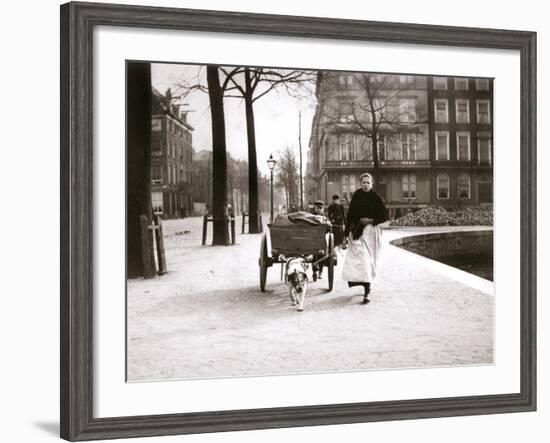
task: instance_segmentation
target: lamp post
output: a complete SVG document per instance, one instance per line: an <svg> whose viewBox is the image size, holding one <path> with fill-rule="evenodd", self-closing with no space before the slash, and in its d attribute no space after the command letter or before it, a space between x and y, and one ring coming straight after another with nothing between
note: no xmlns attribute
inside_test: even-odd
<svg viewBox="0 0 550 443"><path fill-rule="evenodd" d="M276 162L275 158L274 160L272 154L270 154L270 156L268 160L267 161L270 172L271 182L270 180L271 199L270 222L273 223L273 176L273 172Z"/></svg>

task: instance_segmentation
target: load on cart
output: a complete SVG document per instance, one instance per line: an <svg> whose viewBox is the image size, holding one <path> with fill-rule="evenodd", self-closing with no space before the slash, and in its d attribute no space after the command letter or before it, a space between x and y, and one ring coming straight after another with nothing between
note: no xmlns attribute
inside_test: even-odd
<svg viewBox="0 0 550 443"><path fill-rule="evenodd" d="M328 276L328 291L332 291L334 279L334 268L337 263L336 255L334 251L334 238L328 223L321 217L305 212L298 212L286 215L278 215L274 222L268 225L268 229L262 236L259 261L260 281L260 290L265 292L267 275L267 269L277 263L281 264L281 276L288 288L291 301L298 306L298 311L302 311L309 281L308 272L311 267L313 280L315 281L322 267L326 267Z"/></svg>

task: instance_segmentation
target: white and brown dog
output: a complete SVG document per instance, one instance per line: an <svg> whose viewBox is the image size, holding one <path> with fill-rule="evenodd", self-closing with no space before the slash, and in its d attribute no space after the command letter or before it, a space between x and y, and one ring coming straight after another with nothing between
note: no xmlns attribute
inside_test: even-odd
<svg viewBox="0 0 550 443"><path fill-rule="evenodd" d="M286 260L285 271L285 280L289 291L289 295L294 306L297 306L298 311L303 311L305 298L308 285L308 279L307 275L308 263L301 257L294 257Z"/></svg>

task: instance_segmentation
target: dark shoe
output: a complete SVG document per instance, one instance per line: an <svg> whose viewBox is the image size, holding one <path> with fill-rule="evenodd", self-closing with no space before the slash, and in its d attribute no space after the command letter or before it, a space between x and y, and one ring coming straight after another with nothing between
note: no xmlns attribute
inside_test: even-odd
<svg viewBox="0 0 550 443"><path fill-rule="evenodd" d="M364 296L362 303L363 304L367 304L371 301L368 298L368 296Z"/></svg>

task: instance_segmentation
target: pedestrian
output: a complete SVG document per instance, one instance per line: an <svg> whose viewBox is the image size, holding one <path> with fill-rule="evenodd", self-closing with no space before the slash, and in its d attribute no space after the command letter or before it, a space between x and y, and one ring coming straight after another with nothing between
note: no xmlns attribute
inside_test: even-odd
<svg viewBox="0 0 550 443"><path fill-rule="evenodd" d="M380 224L388 220L387 210L381 198L373 189L373 178L369 173L365 173L360 176L361 188L355 191L352 197L347 214L344 233L348 242L347 252L344 261L342 275L343 279L348 282L348 287L360 286L364 287L363 304L369 303L370 286L376 276L377 266L381 244L381 231Z"/></svg>
<svg viewBox="0 0 550 443"><path fill-rule="evenodd" d="M332 226L332 231L334 236L335 246L341 245L344 239L345 213L344 207L340 203L340 199L339 195L333 195L332 202L328 207L327 213Z"/></svg>

